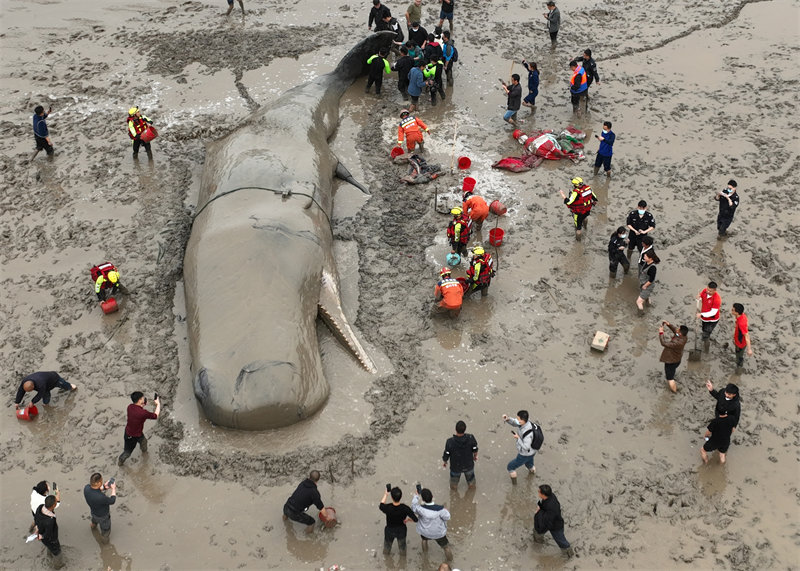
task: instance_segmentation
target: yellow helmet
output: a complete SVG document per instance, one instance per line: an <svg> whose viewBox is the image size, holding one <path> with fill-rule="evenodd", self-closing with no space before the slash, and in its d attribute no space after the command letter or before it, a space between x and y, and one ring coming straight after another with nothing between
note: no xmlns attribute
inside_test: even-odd
<svg viewBox="0 0 800 571"><path fill-rule="evenodd" d="M117 283L119 279L119 275L118 272L112 270L108 272L107 276L110 282L113 283Z"/></svg>
<svg viewBox="0 0 800 571"><path fill-rule="evenodd" d="M580 186L584 182L582 178L578 177L574 177L571 182L575 186Z"/></svg>
<svg viewBox="0 0 800 571"><path fill-rule="evenodd" d="M452 215L456 216L460 216L462 213L462 209L459 207L453 207L450 212Z"/></svg>
<svg viewBox="0 0 800 571"><path fill-rule="evenodd" d="M475 255L483 255L485 252L484 248L479 245L472 248L472 253Z"/></svg>
<svg viewBox="0 0 800 571"><path fill-rule="evenodd" d="M139 110L139 108L135 106L133 107L131 107L128 112L130 117L136 114Z"/></svg>

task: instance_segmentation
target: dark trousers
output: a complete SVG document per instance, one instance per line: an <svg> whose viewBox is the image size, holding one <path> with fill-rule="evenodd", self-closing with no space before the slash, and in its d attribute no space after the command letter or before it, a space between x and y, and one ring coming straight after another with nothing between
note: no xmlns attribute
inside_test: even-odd
<svg viewBox="0 0 800 571"><path fill-rule="evenodd" d="M635 247L640 253L643 248L642 239L644 235L639 235L630 230L628 238L629 239L628 250L630 253Z"/></svg>
<svg viewBox="0 0 800 571"><path fill-rule="evenodd" d="M283 508L283 514L288 518L293 521L295 521L305 525L314 525L315 521L314 519L304 512L298 511L292 506L287 501Z"/></svg>
<svg viewBox="0 0 800 571"><path fill-rule="evenodd" d="M558 31L554 32L549 32L550 38L552 43L555 43L557 40Z"/></svg>
<svg viewBox="0 0 800 571"><path fill-rule="evenodd" d="M391 550L394 540L397 540L399 551L401 555L405 555L406 551L406 547L407 529L405 525L401 526L393 527L386 526L384 532L384 553L388 554Z"/></svg>
<svg viewBox="0 0 800 571"><path fill-rule="evenodd" d="M431 101L432 105L436 105L436 98L437 92L441 97L442 101L444 101L446 95L440 78L435 80L430 87Z"/></svg>
<svg viewBox="0 0 800 571"><path fill-rule="evenodd" d="M736 365L738 367L743 367L744 361L745 348L743 348L735 347Z"/></svg>
<svg viewBox="0 0 800 571"><path fill-rule="evenodd" d="M611 155L605 156L597 154L596 157L594 167L598 168L602 165L605 172L611 171L611 161L612 157Z"/></svg>
<svg viewBox="0 0 800 571"><path fill-rule="evenodd" d="M408 96L407 92L407 88L409 83L407 79L405 79L399 78L397 83L398 91L403 95L407 97Z"/></svg>
<svg viewBox="0 0 800 571"><path fill-rule="evenodd" d="M573 109L573 112L577 113L578 112L581 100L583 100L585 110L589 109L588 108L588 90L580 93L571 93L571 101Z"/></svg>
<svg viewBox="0 0 800 571"><path fill-rule="evenodd" d="M451 239L450 243L452 251L453 249L457 253L461 255L466 255L467 251L467 244L453 241Z"/></svg>
<svg viewBox="0 0 800 571"><path fill-rule="evenodd" d="M368 92L374 83L376 90L376 95L381 93L382 84L384 76L380 75L376 77L368 76L367 84L365 90Z"/></svg>
<svg viewBox="0 0 800 571"><path fill-rule="evenodd" d="M729 226L732 223L733 217L723 217L718 215L717 222L717 227L719 235L725 235Z"/></svg>
<svg viewBox="0 0 800 571"><path fill-rule="evenodd" d="M703 340L707 340L710 338L711 334L719 321L708 322L704 321L702 323L702 336Z"/></svg>
<svg viewBox="0 0 800 571"><path fill-rule="evenodd" d="M146 152L148 156L152 156L151 145L149 142L144 142L137 138L133 140L133 155L135 158L138 154L140 146L144 146Z"/></svg>
<svg viewBox="0 0 800 571"><path fill-rule="evenodd" d="M445 70L447 85L451 86L454 84L453 75L453 67L454 63L450 63L445 69Z"/></svg>
<svg viewBox="0 0 800 571"><path fill-rule="evenodd" d="M585 213L573 213L573 217L576 229L580 230L583 226L585 221L591 213L587 212Z"/></svg>
<svg viewBox="0 0 800 571"><path fill-rule="evenodd" d="M680 361L676 363L664 363L665 376L666 380L674 380L677 369L680 363Z"/></svg>
<svg viewBox="0 0 800 571"><path fill-rule="evenodd" d="M623 267L626 274L630 268L630 263L622 250L616 250L613 254L609 254L609 270L611 274L616 274L619 263L620 265L621 263Z"/></svg>
<svg viewBox="0 0 800 571"><path fill-rule="evenodd" d="M137 444L139 444L142 452L147 452L147 440L145 436L132 437L124 433L124 450L118 460L118 464L121 465L129 458L135 449Z"/></svg>
<svg viewBox="0 0 800 571"><path fill-rule="evenodd" d="M36 147L36 151L45 150L48 155L52 155L54 152L53 146L48 143L46 139L41 137L35 136Z"/></svg>
<svg viewBox="0 0 800 571"><path fill-rule="evenodd" d="M570 543L567 540L564 533L564 529L563 528L559 530L550 530L550 534L559 547L563 549L566 549L570 547Z"/></svg>

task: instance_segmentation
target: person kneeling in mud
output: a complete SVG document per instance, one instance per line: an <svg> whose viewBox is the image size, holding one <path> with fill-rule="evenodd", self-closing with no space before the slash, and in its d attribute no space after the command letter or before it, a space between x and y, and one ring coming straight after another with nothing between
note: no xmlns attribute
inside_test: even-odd
<svg viewBox="0 0 800 571"><path fill-rule="evenodd" d="M451 318L459 317L462 305L464 290L461 283L456 279L452 278L450 268L444 266L440 272L440 279L435 287L435 301L437 302L433 309L434 313L440 313L447 312Z"/></svg>
<svg viewBox="0 0 800 571"><path fill-rule="evenodd" d="M414 154L408 157L401 155L395 159L395 162L408 162L409 166L409 173L399 180L408 184L417 184L426 183L438 178L442 167L438 164L428 164L426 160L417 154Z"/></svg>

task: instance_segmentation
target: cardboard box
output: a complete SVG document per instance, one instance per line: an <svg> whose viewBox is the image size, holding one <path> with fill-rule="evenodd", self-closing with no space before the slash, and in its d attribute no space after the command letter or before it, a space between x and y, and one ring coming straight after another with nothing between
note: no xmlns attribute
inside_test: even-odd
<svg viewBox="0 0 800 571"><path fill-rule="evenodd" d="M609 339L609 335L601 331L597 331L595 335L591 344L592 349L602 352L606 350L608 343Z"/></svg>

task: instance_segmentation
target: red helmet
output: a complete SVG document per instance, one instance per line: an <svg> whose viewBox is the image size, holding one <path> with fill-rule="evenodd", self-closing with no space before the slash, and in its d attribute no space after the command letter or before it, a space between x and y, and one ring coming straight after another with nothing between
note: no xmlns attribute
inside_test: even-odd
<svg viewBox="0 0 800 571"><path fill-rule="evenodd" d="M518 139L523 133L520 129L515 129L512 134L514 138L514 139Z"/></svg>
<svg viewBox="0 0 800 571"><path fill-rule="evenodd" d="M443 267L440 271L440 276L443 277L446 275L451 275L451 271L449 267Z"/></svg>

